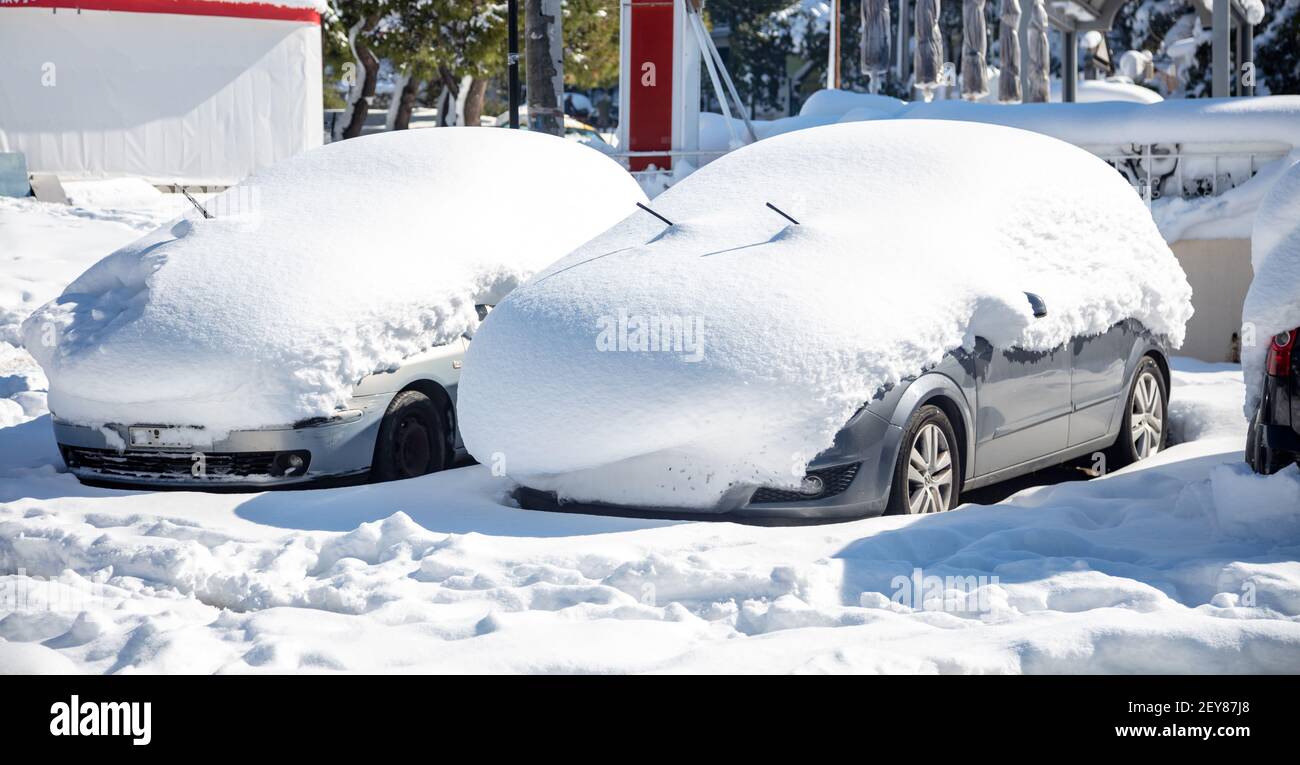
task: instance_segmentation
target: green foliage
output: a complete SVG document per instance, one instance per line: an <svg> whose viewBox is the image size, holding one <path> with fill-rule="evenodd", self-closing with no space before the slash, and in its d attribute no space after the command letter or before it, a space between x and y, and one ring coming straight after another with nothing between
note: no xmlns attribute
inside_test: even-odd
<svg viewBox="0 0 1300 765"><path fill-rule="evenodd" d="M783 14L791 5L791 0L712 0L705 5L706 18L714 29L726 27L730 43L725 63L735 82L742 100L754 106L779 109L792 56L797 55L794 28L795 23L810 23L801 10ZM823 35L821 56L825 57L825 40Z"/></svg>
<svg viewBox="0 0 1300 765"><path fill-rule="evenodd" d="M360 21L366 21L361 39L374 53L400 69L409 69L418 80L445 76L455 79L466 76L504 81L507 53L507 3L481 0L335 0L322 20L327 107L343 104L334 87L353 58L347 34ZM617 86L619 74L619 0L565 0L563 27L567 84L577 89ZM490 104L498 100L489 94Z"/></svg>
<svg viewBox="0 0 1300 765"><path fill-rule="evenodd" d="M1266 0L1267 13L1256 34L1267 29L1268 34L1257 48L1256 59L1257 83L1272 94L1300 94L1300 9L1294 2L1288 7L1284 7L1283 0Z"/></svg>
<svg viewBox="0 0 1300 765"><path fill-rule="evenodd" d="M565 85L580 90L615 87L618 83L620 59L619 20L619 0L564 0L562 28L565 58Z"/></svg>

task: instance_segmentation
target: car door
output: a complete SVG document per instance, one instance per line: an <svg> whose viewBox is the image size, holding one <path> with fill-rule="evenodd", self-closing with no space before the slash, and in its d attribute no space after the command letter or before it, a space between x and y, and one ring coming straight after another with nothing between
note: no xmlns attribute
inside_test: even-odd
<svg viewBox="0 0 1300 765"><path fill-rule="evenodd" d="M1081 445L1106 435L1125 391L1125 366L1138 336L1129 321L1115 325L1106 332L1096 336L1075 338L1071 344L1072 366L1071 390L1072 408L1069 430L1069 446Z"/></svg>
<svg viewBox="0 0 1300 765"><path fill-rule="evenodd" d="M1068 443L1071 406L1071 349L1065 345L1042 353L1014 348L995 348L981 339L979 356L982 362L977 369L976 456L975 475L984 475L1015 466L1064 449Z"/></svg>

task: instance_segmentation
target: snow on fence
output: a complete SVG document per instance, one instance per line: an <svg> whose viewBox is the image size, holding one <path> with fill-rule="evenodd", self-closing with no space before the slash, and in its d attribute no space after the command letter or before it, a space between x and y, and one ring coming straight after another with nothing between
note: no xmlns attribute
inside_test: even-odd
<svg viewBox="0 0 1300 765"><path fill-rule="evenodd" d="M1113 165L1148 199L1215 197L1248 181L1267 166L1300 148L1300 96L1271 96L1229 99L1187 99L1144 104L1126 102L997 104L951 100L909 103L877 95L826 89L810 96L799 115L770 121L752 120L753 131L761 139L796 130L843 121L906 119L949 120L998 124L1048 135L1088 150ZM737 147L734 137L741 126L721 115L701 112L697 156L680 158L687 172ZM686 173L656 173L668 185ZM629 155L619 156L626 164Z"/></svg>
<svg viewBox="0 0 1300 765"><path fill-rule="evenodd" d="M1216 196L1249 181L1262 167L1288 156L1291 147L1277 142L1211 143L1192 148L1181 144L1144 143L1115 146L1080 145L1086 150L1098 156L1121 173L1148 203L1165 197L1192 198Z"/></svg>

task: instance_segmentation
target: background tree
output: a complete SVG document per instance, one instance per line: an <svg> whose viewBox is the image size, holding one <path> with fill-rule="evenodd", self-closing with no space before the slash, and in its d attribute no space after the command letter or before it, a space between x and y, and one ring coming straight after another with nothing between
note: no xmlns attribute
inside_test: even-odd
<svg viewBox="0 0 1300 765"><path fill-rule="evenodd" d="M526 0L524 26L528 117L531 129L556 135L564 135L562 104L564 84L564 67L562 18L562 0Z"/></svg>
<svg viewBox="0 0 1300 765"><path fill-rule="evenodd" d="M501 75L506 68L507 24L507 10L505 2L470 2L462 1L449 3L455 7L446 16L442 28L445 55L443 65L456 76L469 79L466 91L462 99L462 123L471 126L480 126L488 88L492 79Z"/></svg>
<svg viewBox="0 0 1300 765"><path fill-rule="evenodd" d="M1300 0L1266 0L1267 13L1258 28L1261 32L1257 38L1256 75L1257 92L1275 94L1300 94Z"/></svg>
<svg viewBox="0 0 1300 765"><path fill-rule="evenodd" d="M334 126L334 140L356 137L361 134L375 90L379 68L379 59L372 50L370 36L387 10L387 0L333 0L330 13L335 24L330 33L344 35L342 40L352 55L352 61L344 64L344 78L349 86L344 113Z"/></svg>
<svg viewBox="0 0 1300 765"><path fill-rule="evenodd" d="M619 21L619 0L565 0L563 7L564 76L566 85L578 90L588 90L598 88L611 88L617 85L619 78L620 54Z"/></svg>
<svg viewBox="0 0 1300 765"><path fill-rule="evenodd" d="M391 64L395 77L385 129L407 129L422 86L437 70L439 11L445 3L416 0L391 0L391 4L371 35L374 52Z"/></svg>

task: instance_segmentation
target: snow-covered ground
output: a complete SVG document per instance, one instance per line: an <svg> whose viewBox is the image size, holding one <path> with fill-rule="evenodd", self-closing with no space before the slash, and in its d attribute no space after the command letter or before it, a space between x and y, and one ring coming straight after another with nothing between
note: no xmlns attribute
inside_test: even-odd
<svg viewBox="0 0 1300 765"><path fill-rule="evenodd" d="M0 672L488 671L493 672L726 671L801 672L1300 672L1300 469L1264 478L1245 472L1241 369L1179 360L1172 396L1173 434L1183 441L1146 463L1099 479L1033 485L1006 499L937 516L879 518L832 525L776 528L540 513L510 507L505 481L479 465L400 483L314 491L230 494L124 492L83 487L61 470L37 377L24 374L24 352L0 346L2 395L18 407L0 429ZM17 318L57 292L77 271L139 232L107 210L72 211L0 200L3 310ZM993 502L1006 492L984 492L969 499Z"/></svg>

